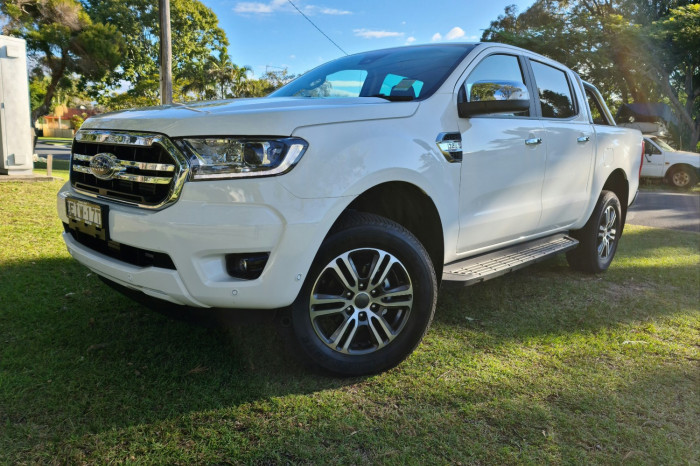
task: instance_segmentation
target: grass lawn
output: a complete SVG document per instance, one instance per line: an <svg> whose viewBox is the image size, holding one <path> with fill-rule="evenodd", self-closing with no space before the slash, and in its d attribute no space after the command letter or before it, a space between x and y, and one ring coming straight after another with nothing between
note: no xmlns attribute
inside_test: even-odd
<svg viewBox="0 0 700 466"><path fill-rule="evenodd" d="M649 178L645 177L640 179L640 184L639 188L641 191L666 192L686 194L695 193L700 193L700 183L688 189L678 188L660 178Z"/></svg>
<svg viewBox="0 0 700 466"><path fill-rule="evenodd" d="M210 330L167 319L116 294L68 256L60 238L61 225L55 214L55 194L61 183L0 183L0 463L133 463L186 464L194 463L437 464L559 464L698 464L700 454L700 235L628 226L611 270L600 277L571 272L562 256L476 287L442 289L435 320L424 342L406 362L387 373L367 378L339 379L308 372L287 352L273 325L242 324L228 329Z"/></svg>

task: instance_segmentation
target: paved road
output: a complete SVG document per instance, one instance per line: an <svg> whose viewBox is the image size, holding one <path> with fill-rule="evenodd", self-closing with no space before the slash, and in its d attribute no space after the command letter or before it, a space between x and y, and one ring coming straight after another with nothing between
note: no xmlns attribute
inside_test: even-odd
<svg viewBox="0 0 700 466"><path fill-rule="evenodd" d="M44 142L37 142L35 148L35 152L38 156L42 157L46 157L47 154L53 154L55 160L69 160L70 156L70 145L60 145L48 144Z"/></svg>
<svg viewBox="0 0 700 466"><path fill-rule="evenodd" d="M626 221L629 224L641 225L659 228L673 229L689 231L700 232L700 194L689 194L654 192L640 192L635 203L629 210Z"/></svg>

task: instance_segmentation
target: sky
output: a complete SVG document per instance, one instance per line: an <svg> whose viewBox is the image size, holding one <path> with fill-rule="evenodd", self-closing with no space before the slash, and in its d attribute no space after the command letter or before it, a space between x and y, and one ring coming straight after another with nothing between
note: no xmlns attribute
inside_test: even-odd
<svg viewBox="0 0 700 466"><path fill-rule="evenodd" d="M484 29L504 11L505 6L515 4L522 13L534 0L344 0L290 0L300 10L341 48L349 54L371 50L413 44L423 44L449 41L472 42L479 40ZM321 64L344 55L334 44L325 37L286 0L239 1L235 0L201 0L218 15L220 26L226 33L230 43L229 52L234 64L252 67L254 77L258 78L268 70L275 71L285 68L292 74L303 73Z"/></svg>

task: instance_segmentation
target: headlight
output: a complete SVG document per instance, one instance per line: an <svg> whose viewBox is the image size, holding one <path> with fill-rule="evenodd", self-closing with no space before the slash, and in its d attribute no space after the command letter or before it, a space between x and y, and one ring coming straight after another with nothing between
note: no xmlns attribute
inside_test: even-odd
<svg viewBox="0 0 700 466"><path fill-rule="evenodd" d="M223 137L204 137L202 138L182 138L176 140L177 145L187 154L191 161L191 179L196 180L240 178L278 175L288 171L300 160L308 145L305 141L299 138L245 138Z"/></svg>

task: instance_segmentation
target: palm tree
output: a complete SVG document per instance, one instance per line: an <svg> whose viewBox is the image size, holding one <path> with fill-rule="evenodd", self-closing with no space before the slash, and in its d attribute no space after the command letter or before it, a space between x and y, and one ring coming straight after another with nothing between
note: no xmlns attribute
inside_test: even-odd
<svg viewBox="0 0 700 466"><path fill-rule="evenodd" d="M209 76L207 64L199 63L193 63L185 69L180 72L178 78L186 83L182 87L183 97L191 92L201 99L210 95L212 84Z"/></svg>
<svg viewBox="0 0 700 466"><path fill-rule="evenodd" d="M227 90L230 91L232 97L239 97L245 93L246 85L248 80L247 73L253 70L247 66L240 67L232 62L227 54L222 54L217 58L212 56L208 63L208 74L218 85L218 90L220 94L220 98L224 98L228 97Z"/></svg>

